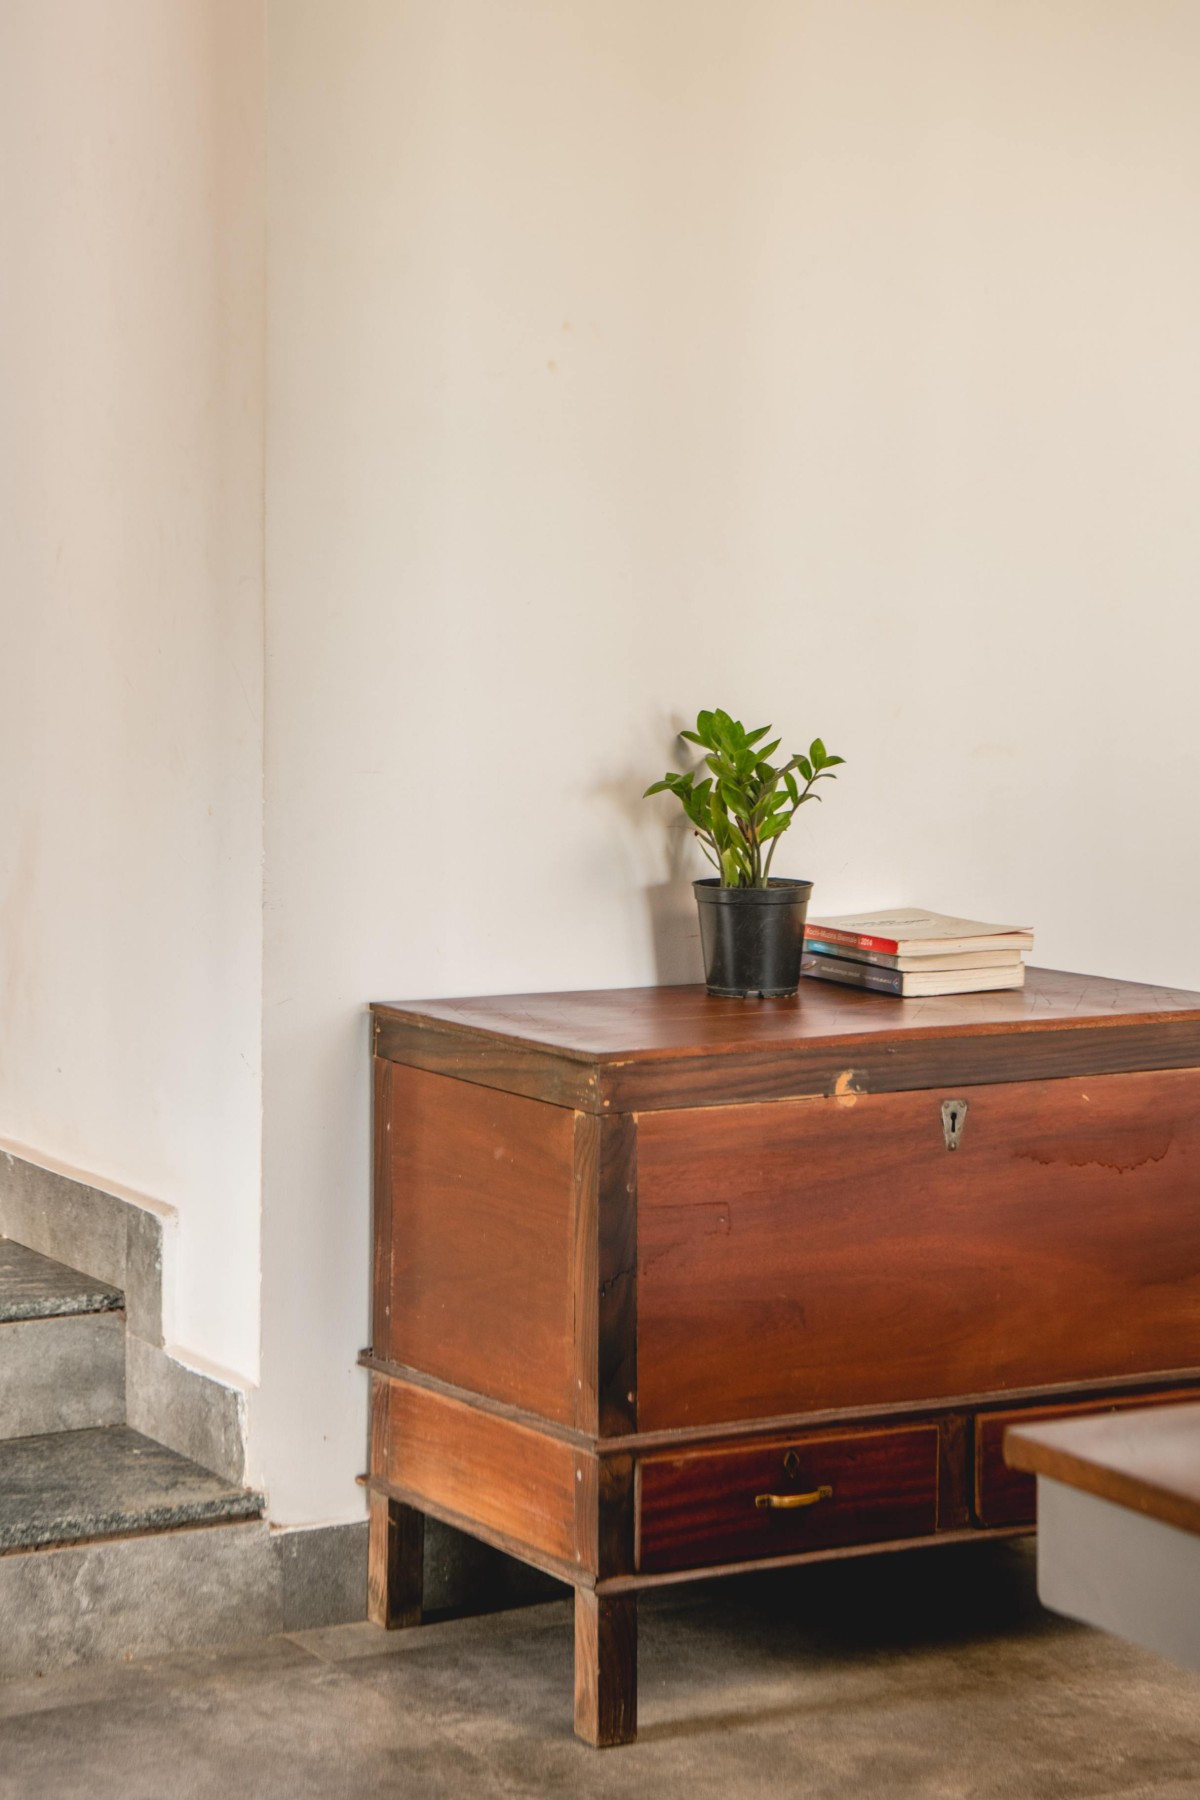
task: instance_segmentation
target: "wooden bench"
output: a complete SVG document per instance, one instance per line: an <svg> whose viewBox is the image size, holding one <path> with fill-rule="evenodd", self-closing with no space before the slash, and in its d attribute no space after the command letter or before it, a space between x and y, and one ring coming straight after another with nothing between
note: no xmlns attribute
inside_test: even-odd
<svg viewBox="0 0 1200 1800"><path fill-rule="evenodd" d="M1200 1667L1200 1404L1128 1409L1115 1414L1020 1426L1007 1432L1005 1454L1009 1465L1038 1479L1038 1591L1045 1606L1159 1652L1187 1666Z"/></svg>

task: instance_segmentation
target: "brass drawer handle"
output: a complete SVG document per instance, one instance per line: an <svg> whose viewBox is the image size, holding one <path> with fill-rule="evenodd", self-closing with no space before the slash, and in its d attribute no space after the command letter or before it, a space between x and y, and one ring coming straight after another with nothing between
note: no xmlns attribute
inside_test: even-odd
<svg viewBox="0 0 1200 1800"><path fill-rule="evenodd" d="M774 1494L760 1494L755 1497L755 1507L759 1509L793 1509L811 1506L822 1500L833 1498L832 1486L824 1485L811 1492L784 1495Z"/></svg>

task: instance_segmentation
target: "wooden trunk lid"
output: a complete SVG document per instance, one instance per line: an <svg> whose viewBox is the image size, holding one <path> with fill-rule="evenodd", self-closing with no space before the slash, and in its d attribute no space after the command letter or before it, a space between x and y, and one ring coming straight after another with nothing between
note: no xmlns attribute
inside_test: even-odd
<svg viewBox="0 0 1200 1800"><path fill-rule="evenodd" d="M1200 1358L1200 1071L1184 1070L977 1087L960 1097L951 1089L686 1110L642 1116L638 1144L639 1425L646 1430L960 1397L1192 1369ZM946 1149L941 1102L965 1096L969 1104L956 1150Z"/></svg>

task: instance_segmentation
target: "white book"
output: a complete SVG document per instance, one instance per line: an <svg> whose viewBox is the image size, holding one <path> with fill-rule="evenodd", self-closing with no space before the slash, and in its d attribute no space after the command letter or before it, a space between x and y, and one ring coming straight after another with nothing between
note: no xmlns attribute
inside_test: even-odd
<svg viewBox="0 0 1200 1800"><path fill-rule="evenodd" d="M1009 967L907 972L834 957L806 952L802 958L802 974L807 977L900 997L954 995L1023 988L1026 969L1022 963Z"/></svg>
<svg viewBox="0 0 1200 1800"><path fill-rule="evenodd" d="M805 938L817 938L834 945L903 956L1008 950L1029 951L1033 944L1032 928L966 919L914 907L900 907L887 910L808 921L805 928Z"/></svg>

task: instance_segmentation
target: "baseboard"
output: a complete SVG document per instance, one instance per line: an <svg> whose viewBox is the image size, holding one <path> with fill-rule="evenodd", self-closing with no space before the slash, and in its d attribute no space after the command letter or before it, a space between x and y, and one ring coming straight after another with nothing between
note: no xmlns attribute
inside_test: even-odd
<svg viewBox="0 0 1200 1800"><path fill-rule="evenodd" d="M281 1531L258 1520L0 1555L0 1682L91 1664L227 1646L244 1640L365 1621L367 1590L367 1526L365 1522ZM559 1596L559 1584L432 1520L426 1535L426 1605L431 1618L517 1606Z"/></svg>
<svg viewBox="0 0 1200 1800"><path fill-rule="evenodd" d="M360 1621L366 1618L367 1580L367 1526L365 1521L336 1525L272 1531L271 1535L280 1573L281 1597L281 1630L289 1632Z"/></svg>

